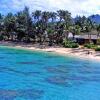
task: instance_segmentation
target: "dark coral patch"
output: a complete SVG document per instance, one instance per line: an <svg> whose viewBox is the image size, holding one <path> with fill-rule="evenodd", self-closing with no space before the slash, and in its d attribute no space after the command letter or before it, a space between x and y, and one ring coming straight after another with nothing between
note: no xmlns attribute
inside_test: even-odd
<svg viewBox="0 0 100 100"><path fill-rule="evenodd" d="M35 62L19 62L19 64L24 64L28 65L33 64L38 64Z"/></svg>
<svg viewBox="0 0 100 100"><path fill-rule="evenodd" d="M86 74L100 74L100 71L80 71L77 73Z"/></svg>
<svg viewBox="0 0 100 100"><path fill-rule="evenodd" d="M68 86L68 83L65 77L59 77L61 76L57 77L51 77L46 79L47 82L53 84L64 86Z"/></svg>
<svg viewBox="0 0 100 100"><path fill-rule="evenodd" d="M31 89L27 90L20 90L19 92L19 96L24 98L27 99L34 99L32 100L40 98L43 96L44 91L40 90L36 90Z"/></svg>
<svg viewBox="0 0 100 100"><path fill-rule="evenodd" d="M41 74L41 72L24 72L25 75L36 75Z"/></svg>
<svg viewBox="0 0 100 100"><path fill-rule="evenodd" d="M36 75L41 73L39 72L36 71L35 73L35 71L31 72L25 72L12 69L14 68L9 68L5 67L7 68L3 67L0 67L0 72L7 72L7 73L11 72L16 73L22 75L28 76L29 75Z"/></svg>
<svg viewBox="0 0 100 100"><path fill-rule="evenodd" d="M58 58L58 56L45 56L45 58Z"/></svg>
<svg viewBox="0 0 100 100"><path fill-rule="evenodd" d="M42 63L37 61L24 61L22 62L18 62L18 64L29 65L34 65L35 64L42 65Z"/></svg>
<svg viewBox="0 0 100 100"><path fill-rule="evenodd" d="M4 59L6 57L0 57L0 59Z"/></svg>
<svg viewBox="0 0 100 100"><path fill-rule="evenodd" d="M91 67L89 68L81 68L79 71L78 69L78 73L85 74L100 74L100 68L98 67Z"/></svg>
<svg viewBox="0 0 100 100"><path fill-rule="evenodd" d="M95 76L95 77L90 76L88 77L87 77L83 76L85 77L81 76L71 76L66 78L68 79L66 80L76 81L80 81L89 82L93 81L91 82L100 82L100 78Z"/></svg>
<svg viewBox="0 0 100 100"><path fill-rule="evenodd" d="M47 68L46 68L48 72L53 73L62 73L60 74L68 73L68 69L64 67L49 67Z"/></svg>
<svg viewBox="0 0 100 100"><path fill-rule="evenodd" d="M80 81L84 81L88 79L87 77L77 76L69 76L65 78L67 78L67 80L75 81L74 80Z"/></svg>
<svg viewBox="0 0 100 100"><path fill-rule="evenodd" d="M27 89L29 90L0 90L0 100L13 100L18 97L20 97L24 99L28 99L35 100L42 97L44 92L45 91L39 90Z"/></svg>
<svg viewBox="0 0 100 100"><path fill-rule="evenodd" d="M9 90L0 90L0 100L14 100L14 98L16 98L18 94L17 91Z"/></svg>
<svg viewBox="0 0 100 100"><path fill-rule="evenodd" d="M22 75L28 76L33 75L31 76L36 75L40 74L40 72L34 72L36 71L32 72L25 72L14 70L10 70L8 71L12 72Z"/></svg>

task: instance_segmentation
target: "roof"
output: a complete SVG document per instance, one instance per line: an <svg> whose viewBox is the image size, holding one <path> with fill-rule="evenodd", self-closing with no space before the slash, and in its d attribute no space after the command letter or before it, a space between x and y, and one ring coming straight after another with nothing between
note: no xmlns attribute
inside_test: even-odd
<svg viewBox="0 0 100 100"><path fill-rule="evenodd" d="M68 34L68 38L73 38L73 35L70 31Z"/></svg>
<svg viewBox="0 0 100 100"><path fill-rule="evenodd" d="M78 39L90 39L90 38L95 40L100 38L100 36L94 35L75 35L75 38Z"/></svg>

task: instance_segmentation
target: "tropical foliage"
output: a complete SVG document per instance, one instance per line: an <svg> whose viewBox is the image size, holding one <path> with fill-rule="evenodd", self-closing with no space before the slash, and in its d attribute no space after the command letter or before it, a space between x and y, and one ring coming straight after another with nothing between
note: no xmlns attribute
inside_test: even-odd
<svg viewBox="0 0 100 100"><path fill-rule="evenodd" d="M95 49L96 47L97 46L92 43L87 43L89 44L85 44L84 47L87 47L89 49Z"/></svg>
<svg viewBox="0 0 100 100"><path fill-rule="evenodd" d="M23 11L20 11L15 14L11 13L11 12L4 16L1 13L0 16L0 40L13 41L21 42L19 41L28 42L37 42L41 44L46 43L51 46L54 44L58 45L62 45L64 41L62 40L67 39L70 31L73 35L73 39L76 34L81 34L82 32L86 32L90 35L89 33L93 30L97 30L99 36L100 30L100 25L97 25L88 18L84 17L86 16L80 17L80 16L73 19L70 12L66 10L60 10L56 12L52 12L36 10L37 11L32 12L32 14L30 14L28 7L25 7ZM78 47L75 45L78 45L72 42L71 45L74 45L70 47ZM64 46L66 43L65 41L65 43Z"/></svg>
<svg viewBox="0 0 100 100"><path fill-rule="evenodd" d="M96 47L95 50L96 51L100 51L100 47Z"/></svg>
<svg viewBox="0 0 100 100"><path fill-rule="evenodd" d="M75 41L68 40L64 40L63 42L63 46L67 48L78 48L79 47L78 43L73 42Z"/></svg>

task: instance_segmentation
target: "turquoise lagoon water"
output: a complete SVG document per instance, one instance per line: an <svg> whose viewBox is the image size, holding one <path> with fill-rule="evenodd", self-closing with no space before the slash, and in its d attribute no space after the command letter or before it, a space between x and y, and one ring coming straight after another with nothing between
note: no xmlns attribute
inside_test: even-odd
<svg viewBox="0 0 100 100"><path fill-rule="evenodd" d="M12 49L4 47L0 47L0 100L100 100L100 62L93 61L87 60L83 60L78 58L72 57L66 57L60 56L56 54L40 52L35 52L22 50Z"/></svg>

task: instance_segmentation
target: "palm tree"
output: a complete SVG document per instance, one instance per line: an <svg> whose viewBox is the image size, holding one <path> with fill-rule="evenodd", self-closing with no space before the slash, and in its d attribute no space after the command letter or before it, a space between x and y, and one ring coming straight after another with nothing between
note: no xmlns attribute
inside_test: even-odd
<svg viewBox="0 0 100 100"><path fill-rule="evenodd" d="M60 24L62 20L63 22L64 23L66 28L68 29L69 26L73 24L72 23L71 13L66 10L61 10L57 11L58 13L58 15L60 19Z"/></svg>
<svg viewBox="0 0 100 100"><path fill-rule="evenodd" d="M32 31L33 24L31 16L30 16L28 7L25 7L23 11L18 12L16 15L16 28L17 26L16 31L18 33L17 38L20 42L24 36L25 38L26 36L26 40L29 40L29 35L31 30Z"/></svg>
<svg viewBox="0 0 100 100"><path fill-rule="evenodd" d="M63 10L58 10L57 13L61 23L62 20L63 18Z"/></svg>
<svg viewBox="0 0 100 100"><path fill-rule="evenodd" d="M75 25L77 25L81 27L81 32L86 33L88 34L89 42L91 42L91 32L94 26L94 24L90 19L85 17L85 16L81 17L78 17L78 19L75 23Z"/></svg>
<svg viewBox="0 0 100 100"><path fill-rule="evenodd" d="M79 35L81 32L81 27L79 25L75 25L73 26L72 26L71 30L69 31L71 31L73 35L73 40L75 37L75 35Z"/></svg>
<svg viewBox="0 0 100 100"><path fill-rule="evenodd" d="M57 13L53 12L50 12L50 18L52 19L52 23L55 21L57 16L56 17Z"/></svg>
<svg viewBox="0 0 100 100"><path fill-rule="evenodd" d="M86 24L86 32L88 32L89 39L89 43L91 43L91 32L93 29L93 25L92 21L88 18L87 17Z"/></svg>
<svg viewBox="0 0 100 100"><path fill-rule="evenodd" d="M16 22L15 17L12 13L8 13L8 14L4 19L4 23L6 34L5 35L9 38L7 39L11 38L13 41L13 33L15 29L16 25Z"/></svg>
<svg viewBox="0 0 100 100"><path fill-rule="evenodd" d="M100 36L100 25L98 25L97 28L98 36Z"/></svg>
<svg viewBox="0 0 100 100"><path fill-rule="evenodd" d="M84 32L86 32L87 20L87 18L85 16L81 17L80 16L76 18L75 25L79 25L81 27L81 31Z"/></svg>
<svg viewBox="0 0 100 100"><path fill-rule="evenodd" d="M33 27L32 20L32 19L29 13L29 8L27 7L25 7L23 12L25 16L25 19L26 23L25 21L26 34L26 41L29 42L30 40L29 35L32 30L32 25Z"/></svg>
<svg viewBox="0 0 100 100"><path fill-rule="evenodd" d="M32 15L36 21L37 20L39 22L41 15L41 11L40 10L36 10L36 11L32 13Z"/></svg>
<svg viewBox="0 0 100 100"><path fill-rule="evenodd" d="M71 13L66 10L67 11L63 11L63 18L65 22L65 26L67 29L68 31L68 29L72 24L72 22Z"/></svg>
<svg viewBox="0 0 100 100"><path fill-rule="evenodd" d="M47 26L48 21L50 18L50 12L45 11L43 12L42 13L42 20Z"/></svg>
<svg viewBox="0 0 100 100"><path fill-rule="evenodd" d="M4 18L2 14L0 12L0 32L3 30L4 26L4 21L3 23L4 19Z"/></svg>
<svg viewBox="0 0 100 100"><path fill-rule="evenodd" d="M3 40L4 39L3 35L4 27L4 21L3 23L4 19L4 18L2 14L0 14L0 40Z"/></svg>
<svg viewBox="0 0 100 100"><path fill-rule="evenodd" d="M21 41L22 39L25 35L26 30L26 26L25 13L24 15L23 11L21 11L17 13L16 16L16 27L17 37L18 41Z"/></svg>

